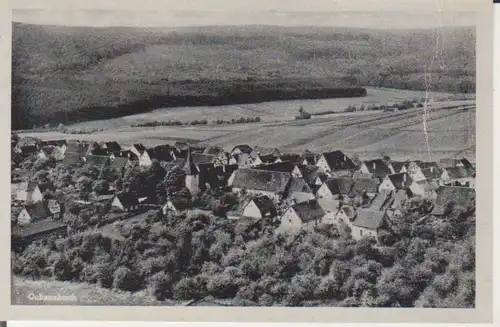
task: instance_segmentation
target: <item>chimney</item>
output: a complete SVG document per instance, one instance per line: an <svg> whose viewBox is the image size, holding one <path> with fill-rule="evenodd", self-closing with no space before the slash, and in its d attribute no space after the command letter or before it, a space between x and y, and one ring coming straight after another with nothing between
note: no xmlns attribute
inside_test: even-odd
<svg viewBox="0 0 500 327"><path fill-rule="evenodd" d="M406 182L406 173L404 173L403 176L403 182L407 183Z"/></svg>
<svg viewBox="0 0 500 327"><path fill-rule="evenodd" d="M434 172L434 167L432 165L430 168L431 172Z"/></svg>

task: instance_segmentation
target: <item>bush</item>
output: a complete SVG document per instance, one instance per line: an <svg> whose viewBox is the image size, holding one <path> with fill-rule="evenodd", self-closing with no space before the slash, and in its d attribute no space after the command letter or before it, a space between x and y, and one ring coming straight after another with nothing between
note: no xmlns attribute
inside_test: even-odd
<svg viewBox="0 0 500 327"><path fill-rule="evenodd" d="M141 285L138 274L126 267L120 267L113 273L113 282L112 287L118 289L126 291L135 291L140 289Z"/></svg>
<svg viewBox="0 0 500 327"><path fill-rule="evenodd" d="M164 272L159 272L151 277L148 284L150 285L151 291L153 295L156 299L160 300L164 300L173 296L173 281L172 277Z"/></svg>
<svg viewBox="0 0 500 327"><path fill-rule="evenodd" d="M174 299L181 300L186 300L199 299L203 298L206 294L207 290L206 289L206 285L205 281L201 278L187 277L182 279L175 285L174 290Z"/></svg>

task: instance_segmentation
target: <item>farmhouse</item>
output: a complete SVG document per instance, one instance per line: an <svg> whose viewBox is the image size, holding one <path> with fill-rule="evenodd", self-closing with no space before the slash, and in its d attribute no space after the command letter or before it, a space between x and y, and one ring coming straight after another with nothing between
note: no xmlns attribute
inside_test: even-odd
<svg viewBox="0 0 500 327"><path fill-rule="evenodd" d="M390 168L389 167L383 160L379 159L375 159L375 160L364 161L361 166L360 171L365 174L371 174L373 177L382 179L391 174L392 173Z"/></svg>
<svg viewBox="0 0 500 327"><path fill-rule="evenodd" d="M280 226L275 230L279 233L282 232L289 233L293 233L298 232L301 228L308 227L313 227L319 225L325 215L325 212L316 200L311 200L311 201L299 203L292 206L288 208L282 216Z"/></svg>
<svg viewBox="0 0 500 327"><path fill-rule="evenodd" d="M243 216L248 217L260 219L263 218L272 218L277 215L277 211L275 206L273 202L269 197L265 196L259 196L251 199L244 207L243 212Z"/></svg>
<svg viewBox="0 0 500 327"><path fill-rule="evenodd" d="M458 207L464 210L469 211L475 207L475 196L476 198L475 189L467 187L447 186L441 186L437 191L437 196L432 214L438 216L442 216L447 214L452 207Z"/></svg>
<svg viewBox="0 0 500 327"><path fill-rule="evenodd" d="M130 149L131 152L135 154L138 158L140 158L146 150L146 148L143 144L139 143L135 144L134 143Z"/></svg>
<svg viewBox="0 0 500 327"><path fill-rule="evenodd" d="M361 209L357 212L355 220L351 223L351 234L354 239L359 240L365 237L373 237L377 238L379 230L386 225L386 216L385 212L376 210L365 209Z"/></svg>
<svg viewBox="0 0 500 327"><path fill-rule="evenodd" d="M300 155L296 154L283 154L279 156L278 159L281 162L290 162L294 164L301 164L302 162L302 158Z"/></svg>
<svg viewBox="0 0 500 327"><path fill-rule="evenodd" d="M109 142L105 142L102 148L106 149L108 153L118 152L122 150L122 147L115 141L111 141Z"/></svg>
<svg viewBox="0 0 500 327"><path fill-rule="evenodd" d="M353 161L342 152L340 151L334 151L332 152L322 153L315 164L326 173L332 176L334 172L348 172L356 170L356 166Z"/></svg>
<svg viewBox="0 0 500 327"><path fill-rule="evenodd" d="M194 195L200 192L200 170L195 164L192 159L190 147L188 151L186 159L183 165L183 168L186 174L185 179L185 185L190 191L191 195Z"/></svg>
<svg viewBox="0 0 500 327"><path fill-rule="evenodd" d="M228 184L232 189L234 193L244 191L250 194L259 195L265 195L274 200L275 201L279 201L284 197L291 179L291 174L287 173L261 170L245 168L236 170L228 180Z"/></svg>
<svg viewBox="0 0 500 327"><path fill-rule="evenodd" d="M26 182L22 183L17 191L16 198L16 200L21 201L28 202L38 202L43 200L43 194L44 188L40 185L39 185L34 182Z"/></svg>
<svg viewBox="0 0 500 327"><path fill-rule="evenodd" d="M65 152L67 147L67 143L66 140L51 140L47 141L42 141L41 144L42 148L44 146L50 146L54 147L59 148L61 149L63 153Z"/></svg>
<svg viewBox="0 0 500 327"><path fill-rule="evenodd" d="M65 156L69 154L78 154L82 157L86 156L86 155L90 154L93 149L93 147L89 144L85 142L76 141L74 140L70 140L69 142L68 140L67 148L65 152Z"/></svg>
<svg viewBox="0 0 500 327"><path fill-rule="evenodd" d="M297 178L303 178L307 182L310 187L315 188L320 187L328 177L326 174L321 171L319 167L311 165L297 165L292 172L292 175Z"/></svg>
<svg viewBox="0 0 500 327"><path fill-rule="evenodd" d="M101 174L104 169L110 165L110 160L108 156L88 155L84 164L84 167L88 169L95 169L100 172Z"/></svg>
<svg viewBox="0 0 500 327"><path fill-rule="evenodd" d="M289 186L287 190L288 198L292 203L298 203L307 201L315 199L315 195L309 186L304 179L298 178L292 178Z"/></svg>
<svg viewBox="0 0 500 327"><path fill-rule="evenodd" d="M331 224L333 224L337 222L337 218L336 216L339 210L339 205L338 201L333 201L329 199L323 199L325 198L321 199L317 199L318 204L319 204L325 213L324 217L322 218L324 223Z"/></svg>
<svg viewBox="0 0 500 327"><path fill-rule="evenodd" d="M14 227L12 231L12 235L16 237L21 239L21 243L28 244L34 241L56 235L62 237L66 237L68 233L68 226L64 224L50 220L49 218L44 220L38 221L21 226Z"/></svg>
<svg viewBox="0 0 500 327"><path fill-rule="evenodd" d="M119 193L114 196L112 201L111 202L111 207L114 208L118 209L122 211L132 211L137 209L139 205L138 199L135 195L127 193Z"/></svg>
<svg viewBox="0 0 500 327"><path fill-rule="evenodd" d="M121 172L130 165L130 161L128 157L115 157L113 161L112 159L111 162L109 166L110 169Z"/></svg>
<svg viewBox="0 0 500 327"><path fill-rule="evenodd" d="M34 154L38 151L39 143L41 143L37 139L29 137L25 137L21 139L20 139L16 145L14 151L15 149L15 152L19 153L25 156L32 155L30 154Z"/></svg>
<svg viewBox="0 0 500 327"><path fill-rule="evenodd" d="M441 176L441 181L443 185L464 186L470 186L470 185L474 179L474 172L464 167L449 167L443 169Z"/></svg>
<svg viewBox="0 0 500 327"><path fill-rule="evenodd" d="M393 197L394 193L394 191L388 190L381 190L372 201L369 207L373 210L377 210L382 211L388 208L389 205L394 201Z"/></svg>
<svg viewBox="0 0 500 327"><path fill-rule="evenodd" d="M31 223L36 221L41 220L52 217L52 214L49 209L48 203L44 201L40 201L40 202L28 204L25 205L17 217L17 221L19 225L23 225Z"/></svg>

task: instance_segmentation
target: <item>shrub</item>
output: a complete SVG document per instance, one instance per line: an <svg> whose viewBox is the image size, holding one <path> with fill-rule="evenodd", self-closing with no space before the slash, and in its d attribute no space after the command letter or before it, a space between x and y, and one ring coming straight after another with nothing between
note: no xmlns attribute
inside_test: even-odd
<svg viewBox="0 0 500 327"><path fill-rule="evenodd" d="M133 271L126 267L120 267L113 273L113 282L112 287L118 289L126 291L134 291L138 290L141 286L141 284L137 273Z"/></svg>
<svg viewBox="0 0 500 327"><path fill-rule="evenodd" d="M155 298L159 300L162 300L173 297L173 281L172 277L164 272L159 272L151 277L148 283L150 287L152 293Z"/></svg>

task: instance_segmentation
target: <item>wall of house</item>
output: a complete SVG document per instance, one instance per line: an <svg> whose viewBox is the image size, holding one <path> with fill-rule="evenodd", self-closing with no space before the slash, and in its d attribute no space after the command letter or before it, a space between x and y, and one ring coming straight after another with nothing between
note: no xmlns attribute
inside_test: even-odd
<svg viewBox="0 0 500 327"><path fill-rule="evenodd" d="M377 236L377 232L374 230L373 230L352 225L351 226L351 234L353 238L353 239L358 240L362 239L363 237L370 236L376 237Z"/></svg>
<svg viewBox="0 0 500 327"><path fill-rule="evenodd" d="M250 201L246 207L245 207L243 212L243 216L250 217L258 218L262 218L262 213L254 202L255 201Z"/></svg>
<svg viewBox="0 0 500 327"><path fill-rule="evenodd" d="M193 195L198 194L200 190L199 183L200 185L199 179L199 175L186 175L185 178L185 185L189 190L192 196Z"/></svg>
<svg viewBox="0 0 500 327"><path fill-rule="evenodd" d="M124 210L124 207L118 198L119 197L115 197L112 202L111 206L117 208L118 208L122 210Z"/></svg>
<svg viewBox="0 0 500 327"><path fill-rule="evenodd" d="M370 172L367 166L365 165L367 164L362 164L362 166L360 168L360 172L367 174L370 174Z"/></svg>
<svg viewBox="0 0 500 327"><path fill-rule="evenodd" d="M385 179L384 179L382 183L381 183L379 187L379 191L385 190L389 190L394 191L396 190L394 186L390 180L391 179L387 178Z"/></svg>
<svg viewBox="0 0 500 327"><path fill-rule="evenodd" d="M337 212L331 211L325 214L322 219L322 222L328 224L333 224L337 223L339 218L339 214Z"/></svg>
<svg viewBox="0 0 500 327"><path fill-rule="evenodd" d="M31 195L31 201L34 202L39 202L43 200L43 195L37 185Z"/></svg>
<svg viewBox="0 0 500 327"><path fill-rule="evenodd" d="M163 214L167 214L168 211L176 213L177 211L177 210L174 205L173 205L171 201L169 201L163 206L162 210Z"/></svg>
<svg viewBox="0 0 500 327"><path fill-rule="evenodd" d="M327 186L326 184L322 184L316 193L316 197L318 198L331 199L333 200L335 197Z"/></svg>
<svg viewBox="0 0 500 327"><path fill-rule="evenodd" d="M300 170L297 166L295 166L292 172L292 177L297 178L303 178L303 176Z"/></svg>
<svg viewBox="0 0 500 327"><path fill-rule="evenodd" d="M28 201L29 193L31 192L27 192L23 190L18 190L17 193L16 199L20 201Z"/></svg>
<svg viewBox="0 0 500 327"><path fill-rule="evenodd" d="M146 167L151 166L152 162L149 156L145 151L143 155L139 157L139 165L142 166Z"/></svg>
<svg viewBox="0 0 500 327"><path fill-rule="evenodd" d="M323 155L318 159L317 163L316 161L316 166L320 168L322 171L326 173L330 171L330 168L326 160Z"/></svg>
<svg viewBox="0 0 500 327"><path fill-rule="evenodd" d="M278 194L272 192L257 190L245 189L246 193L251 195L258 196L267 196L271 199L276 202L280 200L281 198L282 197ZM238 188L232 188L232 192L234 193L238 193L242 191L244 189Z"/></svg>
<svg viewBox="0 0 500 327"><path fill-rule="evenodd" d="M288 233L293 233L297 232L301 229L302 225L302 222L295 212L292 208L289 208L281 218L281 222L279 228L278 226L278 231Z"/></svg>
<svg viewBox="0 0 500 327"><path fill-rule="evenodd" d="M425 188L420 185L416 183L412 183L409 188L413 194L417 196L424 197L425 195Z"/></svg>
<svg viewBox="0 0 500 327"><path fill-rule="evenodd" d="M409 173L410 177L415 181L422 181L426 180L426 178L423 174L420 169L416 168L414 170Z"/></svg>
<svg viewBox="0 0 500 327"><path fill-rule="evenodd" d="M22 225L27 224L31 222L31 218L29 214L26 209L22 209L22 210L19 214L17 220L18 220L18 224Z"/></svg>

